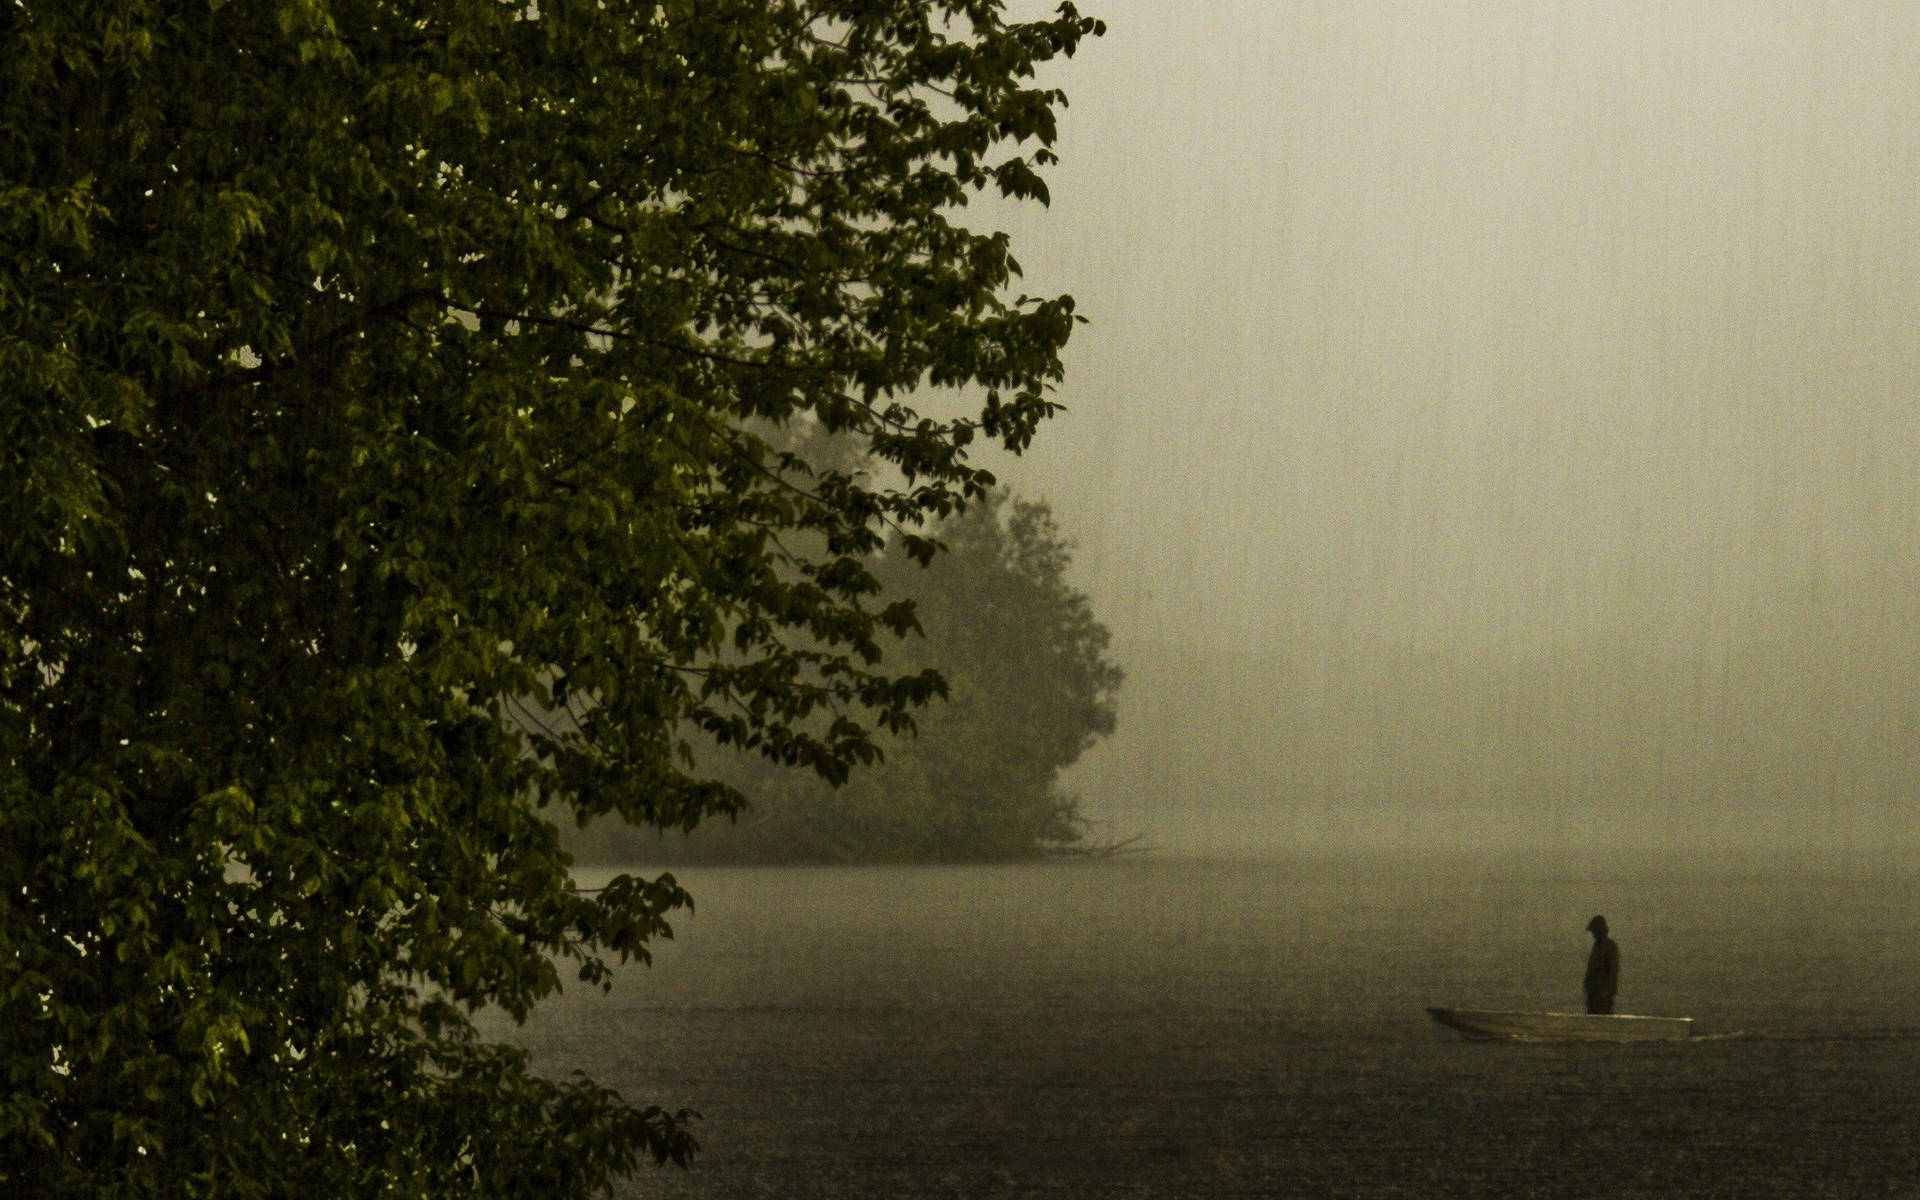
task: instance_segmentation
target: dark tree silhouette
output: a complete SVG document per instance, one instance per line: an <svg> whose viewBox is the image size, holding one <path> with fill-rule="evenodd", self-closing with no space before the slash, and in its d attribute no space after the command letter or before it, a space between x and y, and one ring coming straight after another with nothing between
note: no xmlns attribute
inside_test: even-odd
<svg viewBox="0 0 1920 1200"><path fill-rule="evenodd" d="M1098 29L1072 10L1009 25L995 0L748 0L615 4L562 0L14 0L0 9L0 843L0 1193L23 1196L586 1196L646 1158L683 1161L693 1147L684 1120L577 1080L542 1080L511 1050L477 1040L468 1016L490 1004L521 1017L569 972L602 983L610 960L641 957L685 896L670 876L575 892L551 817L601 816L677 829L738 809L739 796L682 757L685 731L840 780L939 687L934 675L880 664L880 641L910 615L875 601L871 555L990 484L965 455L976 436L1019 450L1046 416L1073 317L1069 299L1014 300L1009 240L953 219L975 192L1041 199L1060 95L1031 86L1033 71ZM858 441L901 486L810 467L752 431L800 419ZM964 420L923 419L906 398L928 383L977 401Z"/></svg>

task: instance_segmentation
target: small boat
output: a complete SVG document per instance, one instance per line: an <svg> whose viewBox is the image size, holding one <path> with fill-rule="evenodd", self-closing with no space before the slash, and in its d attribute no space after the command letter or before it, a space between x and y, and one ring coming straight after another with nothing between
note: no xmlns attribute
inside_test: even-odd
<svg viewBox="0 0 1920 1200"><path fill-rule="evenodd" d="M1428 1007L1426 1011L1440 1024L1456 1030L1471 1039L1489 1040L1634 1042L1686 1040L1692 1036L1692 1018L1617 1014L1597 1014L1546 1012L1524 1012Z"/></svg>

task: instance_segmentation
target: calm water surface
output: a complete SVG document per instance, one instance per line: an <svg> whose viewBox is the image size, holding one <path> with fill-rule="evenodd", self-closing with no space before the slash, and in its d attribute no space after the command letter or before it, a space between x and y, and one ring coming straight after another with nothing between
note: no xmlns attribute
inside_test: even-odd
<svg viewBox="0 0 1920 1200"><path fill-rule="evenodd" d="M1370 856L1268 862L1152 860L988 868L714 869L681 871L699 905L650 968L626 971L611 995L571 992L511 1035L555 1073L581 1066L634 1101L701 1110L702 1154L692 1171L646 1172L629 1194L683 1197L1920 1196L1920 863L1911 857L1594 862L1563 856L1440 859ZM1605 912L1623 951L1621 1011L1690 1015L1706 1038L1680 1045L1586 1046L1469 1043L1429 1023L1423 1005L1577 1009L1588 916Z"/></svg>

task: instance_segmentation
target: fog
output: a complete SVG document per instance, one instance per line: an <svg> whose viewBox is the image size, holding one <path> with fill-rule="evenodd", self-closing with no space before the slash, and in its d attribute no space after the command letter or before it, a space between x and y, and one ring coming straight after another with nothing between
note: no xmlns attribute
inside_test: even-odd
<svg viewBox="0 0 1920 1200"><path fill-rule="evenodd" d="M1076 766L1068 783L1112 832L1168 846L1248 849L1370 841L1574 845L1911 844L1920 755L1920 4L1468 1L1086 0L1110 31L1042 79L1070 95L1049 211L1004 214L1031 290L1072 292L1089 321L1069 349L1064 414L1023 459L992 463L1020 491L1046 497L1080 546L1076 569L1129 671L1117 736Z"/></svg>

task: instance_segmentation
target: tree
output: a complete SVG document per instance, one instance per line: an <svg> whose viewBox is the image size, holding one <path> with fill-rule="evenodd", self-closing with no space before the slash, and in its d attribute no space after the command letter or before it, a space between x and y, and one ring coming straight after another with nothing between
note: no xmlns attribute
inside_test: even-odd
<svg viewBox="0 0 1920 1200"><path fill-rule="evenodd" d="M1058 773L1113 729L1121 670L1105 657L1110 632L1095 619L1089 600L1065 580L1071 552L1047 505L1000 491L939 523L933 531L947 549L926 567L912 560L897 539L875 571L885 593L913 601L923 633L888 651L889 659L939 671L948 695L920 716L916 733L885 738L883 762L836 787L747 756L728 755L719 771L752 801L737 824L718 823L699 829L686 844L612 830L595 850L603 854L725 861L937 861L1022 859L1075 848L1087 833L1076 799L1057 790Z"/></svg>
<svg viewBox="0 0 1920 1200"><path fill-rule="evenodd" d="M0 1192L44 1196L584 1195L648 1158L683 1161L694 1147L684 1114L633 1106L585 1078L549 1082L469 1024L485 1005L521 1017L569 972L595 985L662 935L686 894L669 875L574 891L553 822L602 815L673 829L739 809L737 792L689 768L684 730L840 780L941 687L935 674L880 663L881 635L912 625L907 607L880 601L869 562L888 536L926 558L921 523L985 494L992 477L966 459L976 435L1020 450L1051 410L1072 301L1008 296L1017 269L1004 234L969 231L954 215L978 191L1039 200L1061 95L1032 85L1034 70L1099 29L1074 11L1008 24L994 0L8 0L0 20L0 653ZM807 463L750 430L798 419L856 438L905 482L895 488ZM972 416L934 421L909 402L927 384L975 398Z"/></svg>
<svg viewBox="0 0 1920 1200"><path fill-rule="evenodd" d="M1046 504L999 493L940 524L940 537L951 550L922 571L895 558L888 573L915 596L926 637L924 659L949 677L949 698L927 721L933 727L915 745L932 793L943 806L943 832L932 845L972 846L969 857L1018 857L1078 842L1085 830L1075 800L1057 792L1057 775L1115 727L1115 700L1123 672L1105 657L1111 634L1094 616L1088 598L1065 579L1072 552Z"/></svg>

